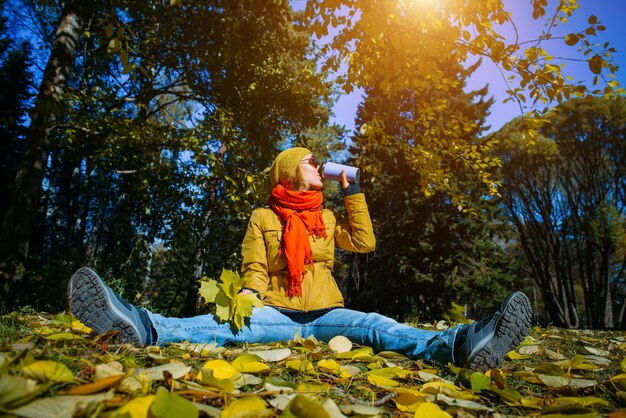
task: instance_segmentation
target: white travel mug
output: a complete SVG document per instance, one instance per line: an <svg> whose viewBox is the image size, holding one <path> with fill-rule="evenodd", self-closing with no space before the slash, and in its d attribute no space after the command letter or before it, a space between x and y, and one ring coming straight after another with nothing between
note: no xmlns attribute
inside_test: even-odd
<svg viewBox="0 0 626 418"><path fill-rule="evenodd" d="M359 182L360 174L360 168L331 162L324 162L320 168L320 175L325 179L330 180L334 180L341 181L341 170L345 171L348 182L355 184Z"/></svg>

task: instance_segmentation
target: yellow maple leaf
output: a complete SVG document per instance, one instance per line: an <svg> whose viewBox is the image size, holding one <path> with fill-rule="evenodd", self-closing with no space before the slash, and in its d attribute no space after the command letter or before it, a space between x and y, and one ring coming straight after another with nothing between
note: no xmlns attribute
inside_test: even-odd
<svg viewBox="0 0 626 418"><path fill-rule="evenodd" d="M200 286L199 293L204 299L206 303L214 302L217 295L219 291L218 284L215 280L202 280Z"/></svg>

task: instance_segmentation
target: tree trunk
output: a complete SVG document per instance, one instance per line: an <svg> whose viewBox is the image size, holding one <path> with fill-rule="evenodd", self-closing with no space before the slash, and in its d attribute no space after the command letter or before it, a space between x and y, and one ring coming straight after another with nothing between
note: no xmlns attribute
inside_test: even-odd
<svg viewBox="0 0 626 418"><path fill-rule="evenodd" d="M207 208L203 217L202 229L193 257L193 273L189 280L187 288L187 293L181 314L186 317L197 315L198 301L199 280L203 277L205 249L207 239L211 231L211 224L212 210Z"/></svg>
<svg viewBox="0 0 626 418"><path fill-rule="evenodd" d="M30 238L34 216L39 207L43 181L49 154L51 132L58 117L62 114L63 108L62 95L64 94L74 61L74 54L82 31L84 19L92 5L90 1L80 0L71 0L66 3L59 23L49 59L45 68L35 105L31 113L31 120L26 139L26 149L16 174L14 191L3 219L0 244L0 266L3 300L13 300L12 295L23 276L29 252Z"/></svg>
<svg viewBox="0 0 626 418"><path fill-rule="evenodd" d="M206 243L211 231L211 225L213 213L212 206L217 200L220 179L217 179L207 185L207 192L213 197L207 200L203 212L204 212L201 232L193 257L193 273L189 281L187 289L187 294L182 311L183 316L192 316L196 315L198 306L198 297L199 281L203 276L205 260L204 260ZM224 156L227 150L226 146L223 143L217 151L217 161L223 163Z"/></svg>

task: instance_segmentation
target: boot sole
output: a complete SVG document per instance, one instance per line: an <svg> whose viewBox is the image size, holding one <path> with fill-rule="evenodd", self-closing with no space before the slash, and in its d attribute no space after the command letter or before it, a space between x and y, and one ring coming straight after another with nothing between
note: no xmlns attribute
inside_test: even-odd
<svg viewBox="0 0 626 418"><path fill-rule="evenodd" d="M502 312L496 324L492 337L487 339L483 347L478 348L468 360L466 367L476 370L487 370L501 366L502 359L507 353L515 348L528 334L532 320L532 308L528 298L523 292L515 292L503 305Z"/></svg>
<svg viewBox="0 0 626 418"><path fill-rule="evenodd" d="M103 284L97 274L92 270L88 268L80 268L70 279L68 286L68 299L70 302L70 309L74 316L82 323L93 329L99 334L113 330L119 331L120 340L124 343L131 343L137 345L142 345L138 332L110 300L107 292Z"/></svg>

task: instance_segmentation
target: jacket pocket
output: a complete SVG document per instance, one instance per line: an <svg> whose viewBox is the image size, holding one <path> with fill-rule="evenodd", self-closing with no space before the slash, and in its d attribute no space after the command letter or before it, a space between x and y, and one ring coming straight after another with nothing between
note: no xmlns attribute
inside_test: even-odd
<svg viewBox="0 0 626 418"><path fill-rule="evenodd" d="M267 252L267 258L269 265L270 271L276 271L284 262L284 257L279 256L280 248L282 237L282 230L265 230L263 234Z"/></svg>

